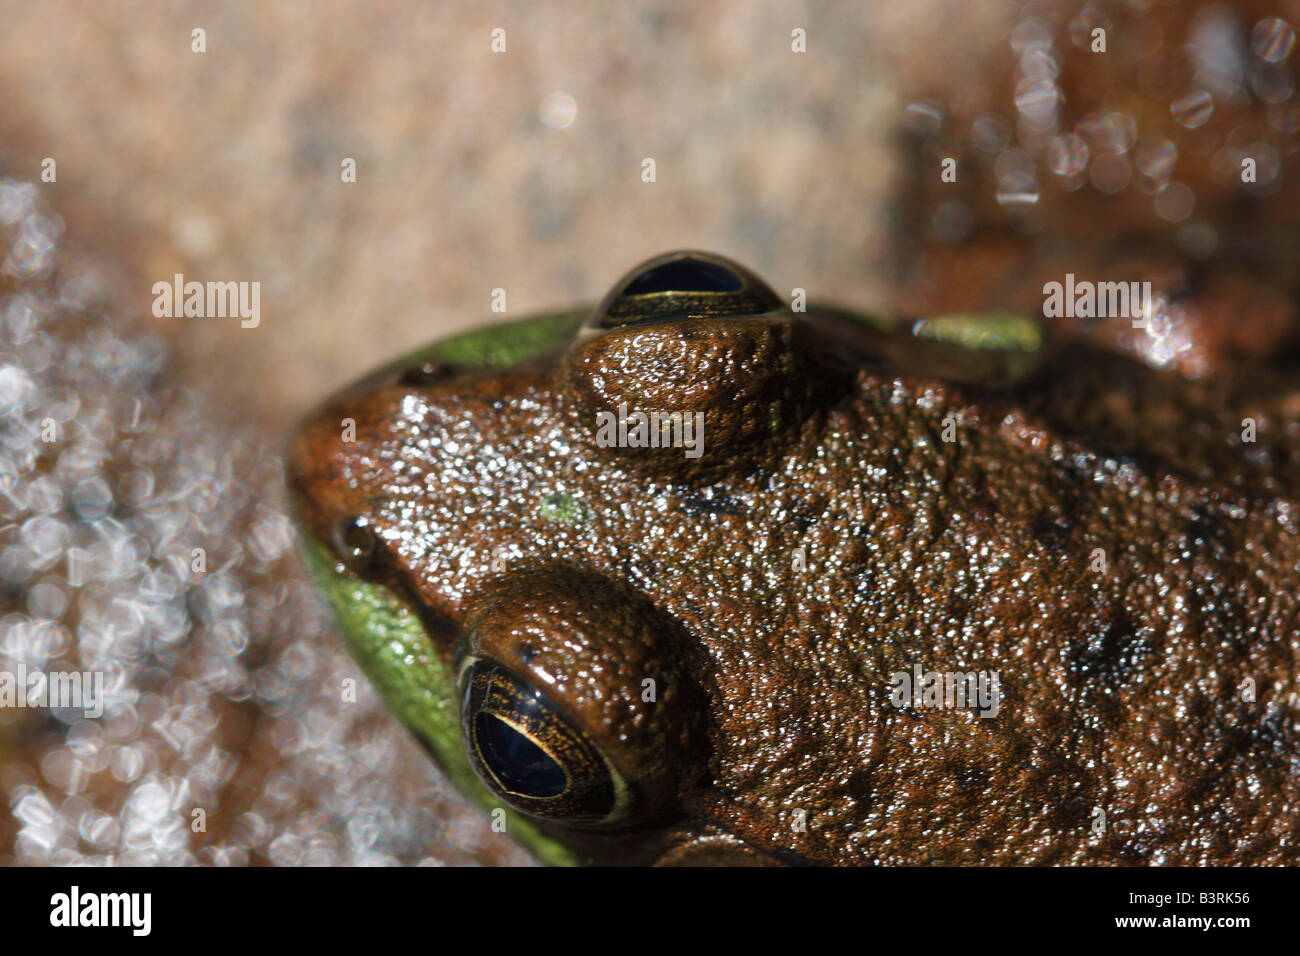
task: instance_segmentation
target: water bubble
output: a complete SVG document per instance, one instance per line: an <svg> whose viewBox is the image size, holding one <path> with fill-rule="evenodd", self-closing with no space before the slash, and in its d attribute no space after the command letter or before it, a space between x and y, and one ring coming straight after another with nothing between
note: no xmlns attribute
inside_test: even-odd
<svg viewBox="0 0 1300 956"><path fill-rule="evenodd" d="M110 762L110 770L114 778L125 783L133 782L144 769L145 761L143 754L135 747L130 745L124 745L115 751Z"/></svg>
<svg viewBox="0 0 1300 956"><path fill-rule="evenodd" d="M1189 187L1181 183L1170 183L1156 194L1155 201L1155 211L1163 219L1172 223L1181 223L1191 215L1195 205L1195 195Z"/></svg>
<svg viewBox="0 0 1300 956"><path fill-rule="evenodd" d="M116 819L100 811L91 809L81 816L78 831L82 840L101 850L108 850L117 844L120 832Z"/></svg>
<svg viewBox="0 0 1300 956"><path fill-rule="evenodd" d="M1105 115L1104 120L1105 137L1108 143L1115 151L1126 152L1132 148L1136 141L1136 135L1137 131L1136 122L1132 116L1123 112L1112 112Z"/></svg>
<svg viewBox="0 0 1300 956"><path fill-rule="evenodd" d="M1214 102L1210 93L1204 90L1196 90L1172 101L1170 105L1171 116L1179 123L1189 129L1199 128L1209 120L1214 108Z"/></svg>
<svg viewBox="0 0 1300 956"><path fill-rule="evenodd" d="M61 509L64 505L63 489L57 479L53 475L45 474L30 482L27 487L26 508L34 514L48 515Z"/></svg>
<svg viewBox="0 0 1300 956"><path fill-rule="evenodd" d="M202 258L211 256L219 252L222 242L222 225L218 219L199 210L187 208L177 212L173 217L171 223L171 235L173 243L182 251L193 258Z"/></svg>
<svg viewBox="0 0 1300 956"><path fill-rule="evenodd" d="M27 609L33 617L55 620L61 618L68 605L68 597L59 580L53 577L46 577L34 584L27 593Z"/></svg>
<svg viewBox="0 0 1300 956"><path fill-rule="evenodd" d="M1288 135L1300 133L1300 101L1296 100L1290 101L1270 108L1268 115L1270 126L1279 132Z"/></svg>
<svg viewBox="0 0 1300 956"><path fill-rule="evenodd" d="M1164 140L1159 142L1143 144L1135 153L1134 162L1140 175L1149 182L1152 192L1158 191L1168 182L1178 158L1178 149L1172 141Z"/></svg>
<svg viewBox="0 0 1300 956"><path fill-rule="evenodd" d="M77 484L72 493L72 503L80 517L86 520L93 520L106 516L112 507L113 499L112 491L101 476L95 475L84 479Z"/></svg>
<svg viewBox="0 0 1300 956"><path fill-rule="evenodd" d="M103 738L103 732L99 721L87 720L77 724L70 729L68 735L68 748L87 769L91 773L98 773L107 768L110 756L110 748L105 745Z"/></svg>
<svg viewBox="0 0 1300 956"><path fill-rule="evenodd" d="M137 469L129 472L122 480L122 496L125 502L132 506L139 506L149 503L153 496L155 488L155 481L153 472L145 469Z"/></svg>
<svg viewBox="0 0 1300 956"><path fill-rule="evenodd" d="M1277 148L1270 144L1261 142L1255 142L1246 147L1245 155L1255 159L1256 169L1256 184L1260 186L1272 185L1280 176L1282 165L1281 156Z"/></svg>
<svg viewBox="0 0 1300 956"><path fill-rule="evenodd" d="M1033 206L1038 202L1040 197L1037 183L1033 178L1021 175L1012 175L999 180L996 196L997 203L1011 210L1015 210Z"/></svg>
<svg viewBox="0 0 1300 956"><path fill-rule="evenodd" d="M1190 258L1207 259L1213 256L1217 250L1219 241L1218 233L1212 225L1203 221L1189 221L1179 227L1176 237L1177 246L1182 253Z"/></svg>
<svg viewBox="0 0 1300 956"><path fill-rule="evenodd" d="M295 866L302 860L303 854L302 841L294 834L286 833L273 840L268 850L268 855L272 862L279 866Z"/></svg>
<svg viewBox="0 0 1300 956"><path fill-rule="evenodd" d="M1042 49L1036 49L1026 52L1021 58L1019 66L1022 77L1029 80L1055 80L1059 72L1058 63L1049 51Z"/></svg>
<svg viewBox="0 0 1300 956"><path fill-rule="evenodd" d="M249 811L244 813L236 820L231 833L231 838L239 844L253 848L259 847L267 840L271 833L271 826L257 813Z"/></svg>
<svg viewBox="0 0 1300 956"><path fill-rule="evenodd" d="M973 144L982 152L992 155L996 155L1009 146L1012 133L1010 126L1002 117L992 114L986 114L973 122L971 137Z"/></svg>
<svg viewBox="0 0 1300 956"><path fill-rule="evenodd" d="M1136 139L1136 122L1129 114L1118 112L1111 112L1104 114L1091 114L1083 118L1076 126L1077 132L1085 137L1092 145L1094 152L1126 152L1131 149Z"/></svg>
<svg viewBox="0 0 1300 956"><path fill-rule="evenodd" d="M68 793L77 793L84 787L85 775L77 759L64 748L48 750L43 756L40 762L41 773L46 781Z"/></svg>
<svg viewBox="0 0 1300 956"><path fill-rule="evenodd" d="M1279 18L1268 18L1257 22L1251 32L1250 39L1251 47L1256 55L1267 62L1274 63L1284 60L1291 52L1295 42L1295 31L1288 22Z"/></svg>
<svg viewBox="0 0 1300 956"><path fill-rule="evenodd" d="M17 237L10 249L9 256L4 265L4 271L19 276L36 276L52 264L53 254L62 230L62 221L51 217L34 216L23 220Z"/></svg>
<svg viewBox="0 0 1300 956"><path fill-rule="evenodd" d="M293 546L292 526L287 517L278 511L261 516L254 525L250 533L249 548L251 553L260 560L267 563L272 562Z"/></svg>
<svg viewBox="0 0 1300 956"><path fill-rule="evenodd" d="M0 224L11 225L29 217L35 205L37 193L34 183L4 179L0 181Z"/></svg>
<svg viewBox="0 0 1300 956"><path fill-rule="evenodd" d="M1244 75L1246 58L1244 37L1237 16L1225 8L1210 6L1199 10L1191 27L1190 46L1196 66L1196 81L1223 99L1235 97Z"/></svg>
<svg viewBox="0 0 1300 956"><path fill-rule="evenodd" d="M910 132L914 135L925 138L937 134L942 125L943 117L943 110L939 104L927 101L911 103L904 109L904 122Z"/></svg>
<svg viewBox="0 0 1300 956"><path fill-rule="evenodd" d="M238 847L209 846L204 848L203 853L212 866L223 867L243 867L248 865L249 855L246 849Z"/></svg>
<svg viewBox="0 0 1300 956"><path fill-rule="evenodd" d="M60 423L66 423L74 420L80 407L80 396L75 390L65 385L58 385L48 391L41 414L49 417Z"/></svg>
<svg viewBox="0 0 1300 956"><path fill-rule="evenodd" d="M29 552L32 565L36 570L46 570L62 557L68 545L70 533L67 524L55 517L39 515L31 518L23 524L20 533L20 539Z"/></svg>
<svg viewBox="0 0 1300 956"><path fill-rule="evenodd" d="M1050 49L1052 45L1052 34L1048 26L1038 20L1030 19L1024 19L1017 24L1010 37L1010 42L1013 50L1022 55L1030 51Z"/></svg>
<svg viewBox="0 0 1300 956"><path fill-rule="evenodd" d="M11 300L5 311L4 321L13 344L20 345L27 341L41 324L34 298L28 295L18 295Z"/></svg>
<svg viewBox="0 0 1300 956"><path fill-rule="evenodd" d="M1125 155L1117 153L1104 153L1093 160L1090 172L1090 178L1096 189L1109 194L1118 193L1129 185L1132 175L1131 164Z"/></svg>
<svg viewBox="0 0 1300 956"><path fill-rule="evenodd" d="M1041 120L1053 116L1061 97L1058 87L1050 80L1023 80L1017 87L1014 99L1016 109L1030 119Z"/></svg>
<svg viewBox="0 0 1300 956"><path fill-rule="evenodd" d="M1001 180L1015 176L1027 176L1032 179L1036 173L1036 166L1034 160L1025 150L1017 148L1011 148L1000 153L994 163L994 173L997 179Z"/></svg>
<svg viewBox="0 0 1300 956"><path fill-rule="evenodd" d="M1087 165L1089 156L1088 146L1083 138L1073 133L1055 136L1049 145L1047 152L1048 167L1058 176L1073 176L1082 172Z"/></svg>
<svg viewBox="0 0 1300 956"><path fill-rule="evenodd" d="M931 230L935 238L944 242L959 242L968 235L973 225L974 217L973 213L966 203L954 200L943 203L936 211L932 219Z"/></svg>
<svg viewBox="0 0 1300 956"><path fill-rule="evenodd" d="M36 395L36 386L30 375L23 369L13 365L0 366L0 409L6 414L25 409L34 402Z"/></svg>
<svg viewBox="0 0 1300 956"><path fill-rule="evenodd" d="M561 91L554 91L544 97L539 108L539 118L544 125L551 129L560 130L570 128L576 119L578 108L575 98L567 92Z"/></svg>
<svg viewBox="0 0 1300 956"><path fill-rule="evenodd" d="M1075 15L1069 25L1068 30L1071 43L1079 49L1090 49L1093 41L1093 31L1099 28L1109 33L1111 24L1109 18L1099 10L1089 7Z"/></svg>
<svg viewBox="0 0 1300 956"><path fill-rule="evenodd" d="M12 807L13 816L27 828L42 830L54 829L58 826L59 818L50 801L41 793L33 789L24 788Z"/></svg>
<svg viewBox="0 0 1300 956"><path fill-rule="evenodd" d="M1282 103L1291 98L1295 89L1294 78L1290 69L1286 64L1276 63L1256 64L1251 73L1251 87L1257 97L1267 103Z"/></svg>
<svg viewBox="0 0 1300 956"><path fill-rule="evenodd" d="M363 810L351 818L347 823L346 830L349 843L352 847L359 849L369 849L375 846L381 836L382 828L376 812L367 812Z"/></svg>

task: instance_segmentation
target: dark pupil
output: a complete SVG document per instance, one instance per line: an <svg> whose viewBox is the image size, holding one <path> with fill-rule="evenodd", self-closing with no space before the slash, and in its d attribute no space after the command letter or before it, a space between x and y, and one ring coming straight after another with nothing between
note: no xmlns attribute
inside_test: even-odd
<svg viewBox="0 0 1300 956"><path fill-rule="evenodd" d="M743 287L740 278L730 270L715 264L691 258L681 258L647 270L630 283L623 291L623 295L643 295L670 292L735 292Z"/></svg>
<svg viewBox="0 0 1300 956"><path fill-rule="evenodd" d="M481 712L476 717L475 728L479 749L490 770L508 791L534 798L555 797L566 789L566 777L560 765L529 739L492 713Z"/></svg>

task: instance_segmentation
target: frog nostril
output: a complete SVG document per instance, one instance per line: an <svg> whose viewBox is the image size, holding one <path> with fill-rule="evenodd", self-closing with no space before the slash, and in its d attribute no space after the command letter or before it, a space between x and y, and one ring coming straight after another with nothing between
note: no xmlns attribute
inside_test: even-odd
<svg viewBox="0 0 1300 956"><path fill-rule="evenodd" d="M595 310L587 326L589 330L607 330L626 326L694 317L758 315L780 309L781 302L768 286L748 269L724 257L702 252L683 251L660 256L642 263L622 278Z"/></svg>
<svg viewBox="0 0 1300 956"><path fill-rule="evenodd" d="M431 360L411 366L400 372L396 384L400 386L420 386L431 385L451 377L455 372L455 368L448 363L435 360Z"/></svg>

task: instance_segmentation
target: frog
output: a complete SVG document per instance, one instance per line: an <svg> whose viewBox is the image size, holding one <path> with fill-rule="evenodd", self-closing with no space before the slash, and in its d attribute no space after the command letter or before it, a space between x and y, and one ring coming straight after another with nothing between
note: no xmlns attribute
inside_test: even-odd
<svg viewBox="0 0 1300 956"><path fill-rule="evenodd" d="M303 560L336 610L348 648L393 714L412 731L445 774L540 862L557 865L940 865L1293 864L1300 861L1300 729L1296 714L1300 552L1300 375L1284 359L1199 379L1098 342L1064 338L1033 314L990 310L897 316L780 296L753 271L720 254L684 249L634 266L597 304L463 333L388 364L326 400L292 436L285 470Z"/></svg>

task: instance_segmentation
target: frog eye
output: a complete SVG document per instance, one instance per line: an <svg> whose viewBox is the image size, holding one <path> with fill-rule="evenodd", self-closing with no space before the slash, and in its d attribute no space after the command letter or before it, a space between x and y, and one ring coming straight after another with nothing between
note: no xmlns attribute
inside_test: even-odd
<svg viewBox="0 0 1300 956"><path fill-rule="evenodd" d="M377 570L383 550L383 544L373 524L364 516L356 516L340 522L336 527L334 534L334 549L345 565L352 573L365 577Z"/></svg>
<svg viewBox="0 0 1300 956"><path fill-rule="evenodd" d="M461 728L470 758L481 780L517 809L528 814L575 823L606 823L618 818L623 801L618 797L623 788L615 771L592 742L565 719L556 706L533 685L499 664L486 659L469 661L465 673Z"/></svg>
<svg viewBox="0 0 1300 956"><path fill-rule="evenodd" d="M670 253L644 262L622 278L594 311L586 326L590 332L695 317L757 315L780 309L781 302L767 285L748 269L724 257L703 252L686 251Z"/></svg>

